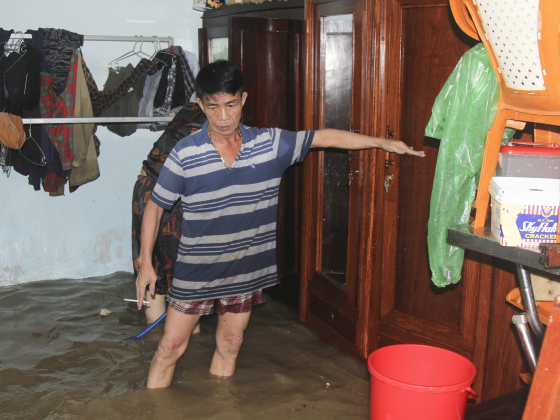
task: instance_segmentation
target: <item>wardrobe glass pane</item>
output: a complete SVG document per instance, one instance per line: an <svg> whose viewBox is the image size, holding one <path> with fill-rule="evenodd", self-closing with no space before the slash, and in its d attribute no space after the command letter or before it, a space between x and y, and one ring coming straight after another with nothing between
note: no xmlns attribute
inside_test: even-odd
<svg viewBox="0 0 560 420"><path fill-rule="evenodd" d="M339 149L327 149L324 153L323 186L322 254L321 267L322 274L334 281L339 286L344 289L346 285L346 275L348 244L349 192L350 172L349 156L347 152ZM352 20L325 20L323 33L324 39L323 67L324 71L324 103L325 127L349 131L351 120L352 77L353 39Z"/></svg>
<svg viewBox="0 0 560 420"><path fill-rule="evenodd" d="M228 60L228 37L224 38L215 38L209 40L210 48L210 63L221 59Z"/></svg>

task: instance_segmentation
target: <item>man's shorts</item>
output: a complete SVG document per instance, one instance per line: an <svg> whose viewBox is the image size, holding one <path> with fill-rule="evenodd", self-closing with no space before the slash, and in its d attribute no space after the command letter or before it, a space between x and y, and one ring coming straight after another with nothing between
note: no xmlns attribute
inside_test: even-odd
<svg viewBox="0 0 560 420"><path fill-rule="evenodd" d="M178 301L168 298L169 306L181 313L189 315L209 315L215 313L219 315L223 315L228 312L231 313L240 313L251 312L252 307L265 302L262 290L258 291L242 295L198 301L186 302Z"/></svg>

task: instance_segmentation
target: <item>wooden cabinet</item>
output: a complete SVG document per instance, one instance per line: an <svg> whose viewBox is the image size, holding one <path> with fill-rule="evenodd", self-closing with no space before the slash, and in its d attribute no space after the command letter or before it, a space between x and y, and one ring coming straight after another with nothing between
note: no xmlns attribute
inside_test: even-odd
<svg viewBox="0 0 560 420"><path fill-rule="evenodd" d="M473 360L478 371L474 387L484 400L521 388L518 376L523 366L515 334L510 325L513 310L505 304L505 296L515 285L513 266L468 251L459 284L440 289L432 285L427 252L426 234L431 192L439 141L424 136L424 129L430 117L433 102L461 56L473 45L454 24L447 1L441 0L306 0L305 91L305 128L332 127L332 91L340 89L329 76L329 28L332 21L351 19L351 45L346 59L351 61L348 104L349 114L337 128L402 139L414 148L427 151L424 159L385 153L381 150L337 154L328 150L311 152L304 165L304 188L300 320L336 347L363 360L378 347L399 343L422 343L451 349ZM343 37L346 31L333 31L334 36ZM345 106L334 110L340 114ZM346 100L335 96L336 102Z"/></svg>
<svg viewBox="0 0 560 420"><path fill-rule="evenodd" d="M426 240L426 228L439 141L424 136L424 129L430 117L433 102L461 56L473 45L453 23L447 0L305 0L305 16L303 0L290 0L228 7L205 13L199 34L201 65L223 54L243 69L248 98L243 117L244 123L256 126L275 126L293 130L329 127L401 139L416 148L427 151L425 159L389 154L381 150L359 151L313 150L301 168L295 167L285 174L280 191L277 247L279 272L283 284L294 285L301 275L300 320L333 345L364 362L374 349L396 343L419 343L448 348L471 359L478 369L474 387L484 401L520 388L519 373L524 368L515 333L509 321L515 312L505 304L505 294L515 286L514 265L467 251L460 283L439 290L431 283Z"/></svg>

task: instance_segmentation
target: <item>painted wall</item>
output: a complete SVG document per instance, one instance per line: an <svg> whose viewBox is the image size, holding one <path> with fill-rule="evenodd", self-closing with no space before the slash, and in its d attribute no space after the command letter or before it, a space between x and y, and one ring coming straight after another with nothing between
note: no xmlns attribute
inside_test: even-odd
<svg viewBox="0 0 560 420"><path fill-rule="evenodd" d="M43 191L34 191L25 178L13 170L9 177L0 172L0 286L57 278L81 278L105 275L120 271L132 272L130 236L132 190L143 161L161 133L143 129L128 137L122 138L99 126L97 134L101 142L99 161L101 177L77 190L62 197L50 197ZM150 0L43 1L29 0L24 3L8 2L4 5L0 19L0 27L20 31L42 27L60 28L87 35L170 36L175 37L175 44L198 55L197 30L202 26L201 13L192 9L192 1L164 0L157 2ZM109 61L132 49L133 43L117 42L85 41L82 48L83 56L101 90L106 79ZM145 43L141 49L151 55L154 50L152 44Z"/></svg>

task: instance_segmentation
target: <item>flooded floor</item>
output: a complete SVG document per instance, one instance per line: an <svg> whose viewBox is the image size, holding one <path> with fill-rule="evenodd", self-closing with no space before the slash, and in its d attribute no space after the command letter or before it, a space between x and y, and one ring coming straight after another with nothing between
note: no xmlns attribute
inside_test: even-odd
<svg viewBox="0 0 560 420"><path fill-rule="evenodd" d="M254 309L239 357L235 376L220 381L208 373L214 347L216 316L202 317L201 334L193 337L185 354L178 362L171 387L163 390L145 390L149 365L163 331L163 322L138 341L126 340L146 328L144 316L130 303L123 302L123 298L134 298L135 292L132 274L120 273L112 276L79 280L45 281L0 289L0 418L5 420L20 419L234 419L367 419L369 412L369 376L367 368L319 339L317 335L299 324L295 313L267 296L267 302ZM106 317L98 316L103 307L113 312Z"/></svg>

